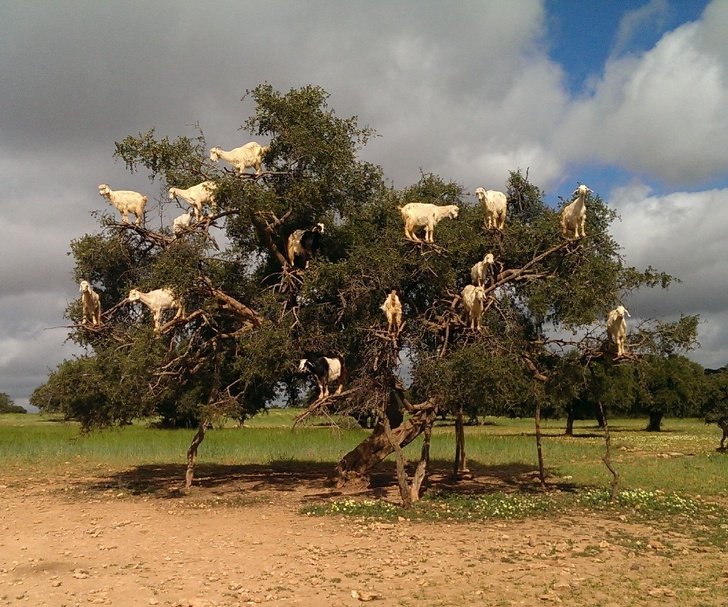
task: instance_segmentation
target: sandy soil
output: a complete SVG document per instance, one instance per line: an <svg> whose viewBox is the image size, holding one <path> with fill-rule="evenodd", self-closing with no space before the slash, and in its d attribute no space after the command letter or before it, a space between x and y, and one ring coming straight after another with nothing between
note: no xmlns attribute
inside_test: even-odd
<svg viewBox="0 0 728 607"><path fill-rule="evenodd" d="M47 479L19 469L0 479L0 604L62 607L93 605L202 607L256 605L352 606L371 601L373 605L547 605L606 606L647 605L728 606L728 558L715 547L702 547L690 538L646 525L582 514L539 520L469 524L415 523L403 520L391 523L302 515L301 505L335 496L323 470L289 472L261 467L230 467L204 469L190 495L179 490L180 468L147 468L118 473L101 469L82 477L76 472ZM396 500L390 477L375 491Z"/></svg>

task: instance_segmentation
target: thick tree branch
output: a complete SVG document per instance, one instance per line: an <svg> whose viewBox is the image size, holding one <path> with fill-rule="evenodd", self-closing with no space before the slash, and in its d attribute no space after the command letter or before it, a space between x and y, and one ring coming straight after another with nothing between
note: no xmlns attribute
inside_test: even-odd
<svg viewBox="0 0 728 607"><path fill-rule="evenodd" d="M209 278L205 276L200 276L198 280L205 290L216 299L219 308L232 314L238 318L243 324L246 329L259 327L262 323L262 318L253 310L214 286Z"/></svg>
<svg viewBox="0 0 728 607"><path fill-rule="evenodd" d="M283 269L289 267L289 262L275 243L277 236L277 231L291 215L293 210L290 208L283 216L279 218L271 211L260 211L255 214L257 219L253 222L261 240L269 251L274 255Z"/></svg>

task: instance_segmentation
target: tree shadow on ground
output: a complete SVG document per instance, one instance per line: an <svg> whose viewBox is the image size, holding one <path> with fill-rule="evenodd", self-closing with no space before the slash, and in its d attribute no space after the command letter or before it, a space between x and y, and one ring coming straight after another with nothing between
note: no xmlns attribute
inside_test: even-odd
<svg viewBox="0 0 728 607"><path fill-rule="evenodd" d="M379 465L366 480L352 481L341 487L337 487L334 466L330 463L285 460L264 465L254 464L246 465L200 464L196 467L194 481L190 492L184 489L185 466L177 464L142 465L125 470L111 473L84 482L82 489L90 493L107 494L121 493L161 500L181 500L238 505L267 501L295 501L301 503L320 502L345 496L383 499L399 503L399 492L394 461L386 461ZM425 493L475 495L499 492L540 492L537 468L530 464L516 462L500 465L483 465L471 460L469 471L456 480L452 476L452 461L434 460L430 464L423 488ZM573 491L573 485L548 481L548 488ZM408 475L412 476L416 462L408 466Z"/></svg>
<svg viewBox="0 0 728 607"><path fill-rule="evenodd" d="M242 490L253 493L266 492L293 492L304 486L328 486L333 473L333 466L328 463L323 463L300 461L278 461L265 465L233 465L204 463L196 465L193 485L191 491L204 492L214 496ZM86 488L91 491L120 489L136 495L147 495L163 498L177 498L188 494L184 489L186 466L177 464L152 464L137 466L93 480Z"/></svg>
<svg viewBox="0 0 728 607"><path fill-rule="evenodd" d="M593 429L587 428L581 428L575 429L572 435L568 435L562 430L550 429L542 430L541 435L542 437L551 439L556 438L604 438L606 432L595 425ZM615 435L627 434L648 435L667 435L675 433L680 433L680 430L667 429L663 429L658 432L649 432L644 428L637 428L625 426L612 426L610 423L609 428L610 434ZM522 432L519 436L535 437L535 432Z"/></svg>

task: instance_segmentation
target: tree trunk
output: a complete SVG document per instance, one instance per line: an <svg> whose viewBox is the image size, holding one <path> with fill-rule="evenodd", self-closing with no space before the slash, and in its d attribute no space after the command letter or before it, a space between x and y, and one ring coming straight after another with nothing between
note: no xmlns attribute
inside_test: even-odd
<svg viewBox="0 0 728 607"><path fill-rule="evenodd" d="M461 406L456 415L455 426L455 434L456 442L455 459L453 467L453 479L457 480L462 475L468 473L465 446L464 420L462 407Z"/></svg>
<svg viewBox="0 0 728 607"><path fill-rule="evenodd" d="M387 434L383 424L379 424L369 437L342 458L336 468L339 486L355 478L360 478L368 474L371 469L382 461L394 451L394 447ZM414 412L402 425L391 431L395 443L401 447L406 446L433 424L438 409L434 405Z"/></svg>
<svg viewBox="0 0 728 607"><path fill-rule="evenodd" d="M208 425L208 421L202 420L187 452L187 459L188 463L186 471L185 488L189 492L194 478L194 472L196 461L198 448L202 441L203 442Z"/></svg>
<svg viewBox="0 0 728 607"><path fill-rule="evenodd" d="M536 397L536 403L534 419L535 423L535 428L536 442L538 461L539 475L540 485L542 489L546 489L546 479L544 463L542 449L541 423L541 408L540 399Z"/></svg>
<svg viewBox="0 0 728 607"><path fill-rule="evenodd" d="M661 421L663 417L663 413L656 411L651 411L649 415L649 421L645 431L652 432L661 432Z"/></svg>
<svg viewBox="0 0 728 607"><path fill-rule="evenodd" d="M570 408L567 413L567 418L565 432L565 436L573 436L573 427L575 419L575 415L573 409Z"/></svg>
<svg viewBox="0 0 728 607"><path fill-rule="evenodd" d="M606 421L601 402L598 402L595 408L595 417L597 422L600 429L604 429Z"/></svg>
<svg viewBox="0 0 728 607"><path fill-rule="evenodd" d="M386 435L395 453L397 478L403 505L404 508L410 508L412 505L411 495L405 468L405 462L401 447L398 442L391 428L388 416L384 414L383 427Z"/></svg>
<svg viewBox="0 0 728 607"><path fill-rule="evenodd" d="M187 452L187 458L188 462L185 481L185 489L189 492L193 480L198 448L203 441L205 437L206 430L211 427L211 422L203 417L201 420L197 431ZM215 353L215 363L212 388L209 393L207 403L208 407L216 400L219 394L220 370L220 355Z"/></svg>
<svg viewBox="0 0 728 607"><path fill-rule="evenodd" d="M421 456L411 484L411 500L413 503L419 501L420 497L420 489L426 475L427 468L429 461L429 450L433 424L431 422L424 430L424 439L421 452Z"/></svg>
<svg viewBox="0 0 728 607"><path fill-rule="evenodd" d="M618 493L619 477L618 471L612 466L611 459L611 436L609 430L605 412L601 400L598 403L598 408L602 419L605 432L605 454L602 459L607 468L612 475L610 499L613 502L616 498Z"/></svg>

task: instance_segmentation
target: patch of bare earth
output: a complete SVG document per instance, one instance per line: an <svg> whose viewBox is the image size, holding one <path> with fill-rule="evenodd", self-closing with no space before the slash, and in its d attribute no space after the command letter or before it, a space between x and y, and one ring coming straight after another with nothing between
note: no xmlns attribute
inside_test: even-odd
<svg viewBox="0 0 728 607"><path fill-rule="evenodd" d="M372 522L346 518L305 516L298 512L302 505L339 496L327 481L328 468L294 469L254 466L203 467L190 494L181 491L180 467L145 467L119 473L99 470L86 478L74 473L41 479L18 469L0 483L0 605L69 607L90 605L227 607L260 604L276 605L343 606L371 602L376 605L527 605L614 606L641 605L726 606L728 600L728 562L723 551L699 544L679 532L581 513L538 519L468 523ZM377 488L362 491L397 501L392 477L384 477Z"/></svg>

